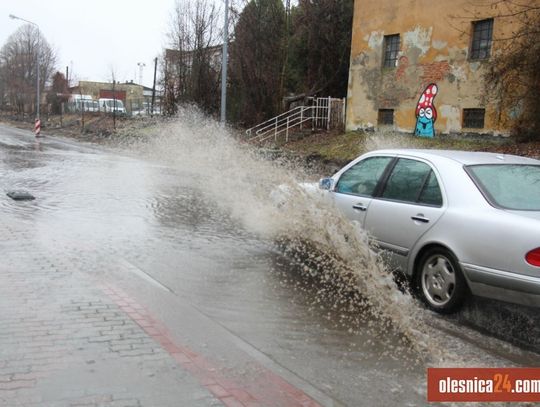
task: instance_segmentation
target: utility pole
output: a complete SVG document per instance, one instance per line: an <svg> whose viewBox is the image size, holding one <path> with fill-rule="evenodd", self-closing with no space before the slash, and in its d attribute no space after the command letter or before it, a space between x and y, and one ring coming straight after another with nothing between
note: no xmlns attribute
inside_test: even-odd
<svg viewBox="0 0 540 407"><path fill-rule="evenodd" d="M156 57L154 61L155 64L154 69L153 85L152 90L151 112L152 117L153 116L154 110L155 97L156 85L156 80L157 66L158 58Z"/></svg>
<svg viewBox="0 0 540 407"><path fill-rule="evenodd" d="M113 90L113 127L115 131L116 129L116 99L115 86L116 82L113 74L112 92Z"/></svg>
<svg viewBox="0 0 540 407"><path fill-rule="evenodd" d="M229 0L225 0L225 13L224 19L222 56L222 67L221 90L221 124L223 127L226 123L226 98L227 76L228 52L228 18Z"/></svg>
<svg viewBox="0 0 540 407"><path fill-rule="evenodd" d="M283 101L285 82L286 68L288 63L290 40L290 0L286 0L286 7L285 12L286 10L285 39L286 39L284 61L281 72L280 84L279 89L279 98Z"/></svg>

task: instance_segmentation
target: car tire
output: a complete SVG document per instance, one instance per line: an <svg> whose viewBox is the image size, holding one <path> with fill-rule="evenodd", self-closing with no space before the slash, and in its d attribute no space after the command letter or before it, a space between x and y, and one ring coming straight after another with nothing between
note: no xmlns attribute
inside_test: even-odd
<svg viewBox="0 0 540 407"><path fill-rule="evenodd" d="M469 291L467 284L457 258L447 249L440 247L435 247L426 251L419 260L415 272L415 287L416 291L424 303L431 309L439 313L446 314L452 313L456 311L462 306Z"/></svg>

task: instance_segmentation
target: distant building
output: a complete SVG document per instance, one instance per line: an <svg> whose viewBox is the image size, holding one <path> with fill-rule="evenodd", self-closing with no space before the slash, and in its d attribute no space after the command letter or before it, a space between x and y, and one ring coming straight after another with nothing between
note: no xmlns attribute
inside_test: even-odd
<svg viewBox="0 0 540 407"><path fill-rule="evenodd" d="M509 35L516 26L507 20L503 23L495 14L496 9L488 4L466 0L457 0L452 2L420 0L355 0L346 126L348 130L363 128L388 128L429 137L439 133L483 133L498 134L508 132L508 121L514 112L502 108L495 102L488 100L483 75L489 65L491 56L498 51L496 40Z"/></svg>

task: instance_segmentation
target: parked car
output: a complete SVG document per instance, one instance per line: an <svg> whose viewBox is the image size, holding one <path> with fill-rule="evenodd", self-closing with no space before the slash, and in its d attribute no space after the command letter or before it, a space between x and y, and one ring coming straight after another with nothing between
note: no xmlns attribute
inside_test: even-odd
<svg viewBox="0 0 540 407"><path fill-rule="evenodd" d="M100 111L109 113L116 112L116 114L125 115L127 113L123 103L122 100L117 99L101 98L98 100L99 104Z"/></svg>
<svg viewBox="0 0 540 407"><path fill-rule="evenodd" d="M143 108L133 108L131 112L131 116L145 116L148 114L146 110Z"/></svg>
<svg viewBox="0 0 540 407"><path fill-rule="evenodd" d="M376 246L385 252L390 266L408 276L419 297L433 310L447 314L458 309L469 294L477 295L525 305L540 306L540 161L529 158L491 153L452 151L398 149L375 151L361 156L336 173L333 177L320 180L319 188L328 192L328 196L349 219L359 222L373 238Z"/></svg>

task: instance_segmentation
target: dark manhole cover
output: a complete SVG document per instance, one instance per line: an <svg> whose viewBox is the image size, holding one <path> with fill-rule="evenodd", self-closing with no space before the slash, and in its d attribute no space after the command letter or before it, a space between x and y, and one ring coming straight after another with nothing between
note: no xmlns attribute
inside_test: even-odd
<svg viewBox="0 0 540 407"><path fill-rule="evenodd" d="M28 192L24 191L11 191L7 193L7 196L13 199L14 200L34 200L35 198L33 195Z"/></svg>

